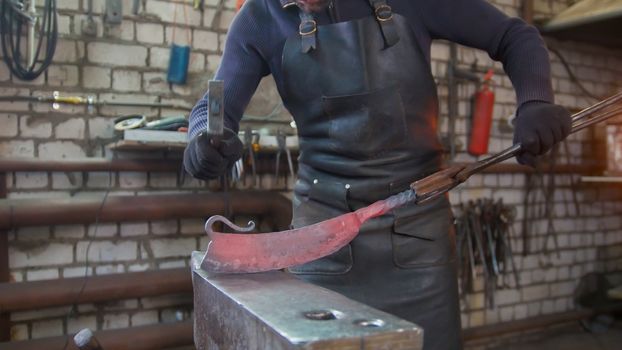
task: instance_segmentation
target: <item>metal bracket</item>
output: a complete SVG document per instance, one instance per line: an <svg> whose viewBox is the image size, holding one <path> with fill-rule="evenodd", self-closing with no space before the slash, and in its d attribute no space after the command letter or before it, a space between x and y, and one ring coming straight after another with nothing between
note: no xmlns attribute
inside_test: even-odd
<svg viewBox="0 0 622 350"><path fill-rule="evenodd" d="M123 12L122 9L122 0L106 0L105 5L105 14L104 19L105 23L110 24L120 24L122 21Z"/></svg>

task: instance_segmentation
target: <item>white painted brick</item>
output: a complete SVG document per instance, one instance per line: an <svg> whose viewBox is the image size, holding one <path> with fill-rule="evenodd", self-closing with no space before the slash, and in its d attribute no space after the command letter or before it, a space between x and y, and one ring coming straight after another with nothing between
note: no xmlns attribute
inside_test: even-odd
<svg viewBox="0 0 622 350"><path fill-rule="evenodd" d="M94 139L109 139L114 137L114 128L113 119L100 117L96 117L88 119L89 131L89 138Z"/></svg>
<svg viewBox="0 0 622 350"><path fill-rule="evenodd" d="M143 88L145 92L162 93L169 93L171 90L169 85L166 79L167 79L166 74L157 72L158 73L143 73Z"/></svg>
<svg viewBox="0 0 622 350"><path fill-rule="evenodd" d="M549 314L554 312L554 301L550 300L544 300L543 302L542 300L541 312L544 314Z"/></svg>
<svg viewBox="0 0 622 350"><path fill-rule="evenodd" d="M500 308L499 312L500 314L500 320L503 322L508 322L513 320L514 308L513 306L506 306L508 307L504 307Z"/></svg>
<svg viewBox="0 0 622 350"><path fill-rule="evenodd" d="M133 264L128 267L128 271L131 272L141 272L149 270L150 266L150 264Z"/></svg>
<svg viewBox="0 0 622 350"><path fill-rule="evenodd" d="M131 45L122 45L99 42L92 42L87 44L87 47L89 62L98 63L114 66L129 66L144 67L147 59L147 48L141 46Z"/></svg>
<svg viewBox="0 0 622 350"><path fill-rule="evenodd" d="M154 108L134 107L112 106L104 106L99 109L101 114L117 118L119 115L130 114L141 114L150 117L155 117L158 111ZM157 96L146 94L124 93L122 94L100 94L100 99L105 101L126 102L136 102L140 103L145 102L156 102Z"/></svg>
<svg viewBox="0 0 622 350"><path fill-rule="evenodd" d="M523 304L519 304L521 305L516 305L514 308L514 319L517 320L527 318L528 310L527 305Z"/></svg>
<svg viewBox="0 0 622 350"><path fill-rule="evenodd" d="M97 329L97 321L96 316L80 316L76 317L72 317L67 320L67 333L72 334L76 333L85 328L88 328L94 331Z"/></svg>
<svg viewBox="0 0 622 350"><path fill-rule="evenodd" d="M0 155L7 157L34 157L34 142L31 140L27 140L23 141L8 141L0 142Z"/></svg>
<svg viewBox="0 0 622 350"><path fill-rule="evenodd" d="M168 67L170 55L170 48L160 48L154 47L149 49L149 66L156 68L162 68L166 69Z"/></svg>
<svg viewBox="0 0 622 350"><path fill-rule="evenodd" d="M86 261L87 248L88 250L88 261L93 262L107 262L124 261L136 259L137 255L137 243L132 241L110 242L112 241L94 241L90 242L78 242L76 249L76 260L80 262Z"/></svg>
<svg viewBox="0 0 622 350"><path fill-rule="evenodd" d="M62 10L78 10L80 1L78 0L57 0L57 9Z"/></svg>
<svg viewBox="0 0 622 350"><path fill-rule="evenodd" d="M9 281L14 282L20 282L24 281L24 277L22 273L20 272L11 272L10 275Z"/></svg>
<svg viewBox="0 0 622 350"><path fill-rule="evenodd" d="M164 31L164 46L170 46L174 44L181 46L192 46L192 35L193 37L192 29L184 26L174 25L170 26L167 26ZM191 47L191 51L195 49Z"/></svg>
<svg viewBox="0 0 622 350"><path fill-rule="evenodd" d="M564 282L561 282L550 284L551 296L555 297L564 296L569 296L573 294L575 288L576 282L577 281L568 281Z"/></svg>
<svg viewBox="0 0 622 350"><path fill-rule="evenodd" d="M121 188L141 188L147 186L147 174L143 172L119 172L119 184Z"/></svg>
<svg viewBox="0 0 622 350"><path fill-rule="evenodd" d="M207 58L207 70L210 72L215 72L218 67L220 64L222 59L222 55L208 55Z"/></svg>
<svg viewBox="0 0 622 350"><path fill-rule="evenodd" d="M495 303L500 306L504 305L508 305L518 303L520 300L520 296L521 296L519 291L514 289L503 289L505 290L501 290L497 291L495 298Z"/></svg>
<svg viewBox="0 0 622 350"><path fill-rule="evenodd" d="M48 119L48 118L25 116L21 116L19 120L20 135L23 137L46 138L50 137L52 133L52 125Z"/></svg>
<svg viewBox="0 0 622 350"><path fill-rule="evenodd" d="M125 328L129 327L129 315L125 314L105 314L103 320L102 330L110 329L114 329Z"/></svg>
<svg viewBox="0 0 622 350"><path fill-rule="evenodd" d="M63 65L51 65L47 71L47 81L48 85L53 86L71 87L79 85L79 74L77 66Z"/></svg>
<svg viewBox="0 0 622 350"><path fill-rule="evenodd" d="M174 261L169 261L160 263L158 266L161 269L171 269L185 267L187 266L186 261L187 260L178 260Z"/></svg>
<svg viewBox="0 0 622 350"><path fill-rule="evenodd" d="M235 16L235 12L233 11L223 11L220 13L219 24L218 22L219 29L224 30L228 30Z"/></svg>
<svg viewBox="0 0 622 350"><path fill-rule="evenodd" d="M202 18L200 11L195 11L191 5L184 5L161 1L151 0L146 3L146 12L160 18L163 22L174 23L174 22L181 23L186 23L191 26L200 26Z"/></svg>
<svg viewBox="0 0 622 350"><path fill-rule="evenodd" d="M28 281L48 280L57 279L59 278L59 273L58 269L42 269L40 270L29 270L26 275Z"/></svg>
<svg viewBox="0 0 622 350"><path fill-rule="evenodd" d="M136 23L136 31L137 41L141 42L153 44L162 44L164 41L164 28L162 25L154 23Z"/></svg>
<svg viewBox="0 0 622 350"><path fill-rule="evenodd" d="M0 111L4 112L13 111L27 111L30 109L29 102L0 102ZM18 89L6 87L0 87L0 96L26 96L30 95L30 91L27 89Z"/></svg>
<svg viewBox="0 0 622 350"><path fill-rule="evenodd" d="M211 28L214 22L215 14L216 16L216 11L212 9L209 8L205 8L203 12L203 27L206 28Z"/></svg>
<svg viewBox="0 0 622 350"><path fill-rule="evenodd" d="M536 269L532 271L532 282L535 283L539 283L544 281L545 279L545 272L541 269Z"/></svg>
<svg viewBox="0 0 622 350"><path fill-rule="evenodd" d="M85 225L59 225L54 227L54 238L81 238L85 236Z"/></svg>
<svg viewBox="0 0 622 350"><path fill-rule="evenodd" d="M192 295L186 294L175 294L177 295L162 296L156 297L142 298L140 302L144 310L145 309L152 309L156 308L169 307L183 305L191 305L193 302Z"/></svg>
<svg viewBox="0 0 622 350"><path fill-rule="evenodd" d="M149 183L151 187L162 188L177 188L177 173L170 173L154 172L149 174Z"/></svg>
<svg viewBox="0 0 622 350"><path fill-rule="evenodd" d="M555 307L554 305L555 312L561 313L562 312L568 311L569 307L569 300L571 299L566 298L563 298L555 300Z"/></svg>
<svg viewBox="0 0 622 350"><path fill-rule="evenodd" d="M183 321L188 317L188 313L184 310L178 309L166 309L161 311L160 316L161 322L166 323L171 323Z"/></svg>
<svg viewBox="0 0 622 350"><path fill-rule="evenodd" d="M32 339L42 338L46 337L59 336L63 334L63 324L62 319L54 319L56 320L39 321L32 324Z"/></svg>
<svg viewBox="0 0 622 350"><path fill-rule="evenodd" d="M57 124L54 128L54 134L57 139L84 139L85 131L85 120L82 118L73 118Z"/></svg>
<svg viewBox="0 0 622 350"><path fill-rule="evenodd" d="M71 16L66 16L58 15L57 21L58 25L58 33L63 35L67 35L71 34Z"/></svg>
<svg viewBox="0 0 622 350"><path fill-rule="evenodd" d="M45 172L19 172L15 174L15 180L16 188L21 189L32 189L43 188L48 186L48 174Z"/></svg>
<svg viewBox="0 0 622 350"><path fill-rule="evenodd" d="M128 41L134 41L134 21L123 20L120 25L108 26L104 26L104 36Z"/></svg>
<svg viewBox="0 0 622 350"><path fill-rule="evenodd" d="M78 58L79 58L77 45L75 41L64 39L59 39L58 41L53 60L53 62L58 62L73 63L77 62Z"/></svg>
<svg viewBox="0 0 622 350"><path fill-rule="evenodd" d="M113 72L113 89L120 91L141 91L141 76L139 72L132 71L126 70L119 70Z"/></svg>
<svg viewBox="0 0 622 350"><path fill-rule="evenodd" d="M69 309L66 305L62 307L52 308L48 308L36 310L16 312L12 312L10 315L11 322L15 322L41 319L45 318L62 317L66 316Z"/></svg>
<svg viewBox="0 0 622 350"><path fill-rule="evenodd" d="M16 239L23 242L28 241L45 241L49 240L51 231L49 226L35 226L33 227L21 227L16 230Z"/></svg>
<svg viewBox="0 0 622 350"><path fill-rule="evenodd" d="M10 340L11 341L15 341L28 340L29 338L28 329L28 325L26 324L17 324L11 326L10 335L11 333Z"/></svg>
<svg viewBox="0 0 622 350"><path fill-rule="evenodd" d="M156 221L150 222L150 233L158 235L168 235L177 234L179 231L179 222L176 220L169 220L165 221Z"/></svg>
<svg viewBox="0 0 622 350"><path fill-rule="evenodd" d="M545 298L549 296L549 290L548 285L536 285L532 286L524 287L521 292L522 296L522 301L527 302Z"/></svg>
<svg viewBox="0 0 622 350"><path fill-rule="evenodd" d="M94 66L84 66L83 69L82 82L83 86L87 88L102 89L106 89L111 87L111 69L109 68Z"/></svg>
<svg viewBox="0 0 622 350"><path fill-rule="evenodd" d="M0 116L0 125L3 127L0 127L0 137L12 137L17 136L18 132L18 119L17 115L11 114L6 114L2 113Z"/></svg>
<svg viewBox="0 0 622 350"><path fill-rule="evenodd" d="M56 173L52 173L52 188L61 190L80 189L83 185L83 180L82 173L78 172L66 173L58 173L54 172Z"/></svg>
<svg viewBox="0 0 622 350"><path fill-rule="evenodd" d="M223 52L226 44L226 34L221 34L219 37L219 42L220 44L219 51Z"/></svg>
<svg viewBox="0 0 622 350"><path fill-rule="evenodd" d="M38 149L39 154L39 158L48 159L62 159L69 158L67 159L85 157L86 155L82 147L77 144L73 142L67 141L57 141L53 142L50 142L39 144Z"/></svg>
<svg viewBox="0 0 622 350"><path fill-rule="evenodd" d="M190 219L180 219L180 228L181 226L180 232L183 234L187 234L198 235L205 234L205 230L204 226L206 221L203 219L192 218Z"/></svg>
<svg viewBox="0 0 622 350"><path fill-rule="evenodd" d="M201 50L217 51L219 46L218 39L218 34L214 32L209 31L195 30L194 33L193 44L193 48Z"/></svg>
<svg viewBox="0 0 622 350"><path fill-rule="evenodd" d="M558 278L558 274L557 276L558 269L553 267L548 269L545 272L545 281L548 282L552 282L557 280Z"/></svg>
<svg viewBox="0 0 622 350"><path fill-rule="evenodd" d="M109 311L118 311L138 308L138 300L136 299L127 299L125 300L109 301L104 303L103 306L104 306L104 310Z"/></svg>
<svg viewBox="0 0 622 350"><path fill-rule="evenodd" d="M193 52L190 55L188 70L191 73L204 73L205 67L205 55L201 53ZM189 91L183 95L196 94L191 85L185 86L173 85L174 89L175 87L179 88L183 87Z"/></svg>
<svg viewBox="0 0 622 350"><path fill-rule="evenodd" d="M181 256L186 257L190 256L192 251L196 250L196 240L193 238L185 238L181 239L154 239L147 242L151 247L152 250L156 257L160 258L169 257L174 257Z"/></svg>
<svg viewBox="0 0 622 350"><path fill-rule="evenodd" d="M4 64L3 64L1 65L0 66L0 82L5 82L10 80L11 78L11 73L8 67ZM1 53L0 55L1 57Z"/></svg>
<svg viewBox="0 0 622 350"><path fill-rule="evenodd" d="M106 189L115 185L114 175L109 172L88 172L87 175L87 188L101 188Z"/></svg>
<svg viewBox="0 0 622 350"><path fill-rule="evenodd" d="M143 311L135 313L131 317L131 325L132 327L144 325L157 324L159 321L158 312L154 310L148 311Z"/></svg>
<svg viewBox="0 0 622 350"><path fill-rule="evenodd" d="M122 273L126 272L125 268L122 264L119 264L115 265L105 265L97 266L95 270L97 276L98 275L102 275L115 274Z"/></svg>
<svg viewBox="0 0 622 350"><path fill-rule="evenodd" d="M149 233L149 228L148 223L120 223L120 234L122 237L126 237L146 235Z"/></svg>
<svg viewBox="0 0 622 350"><path fill-rule="evenodd" d="M93 275L93 268L91 267L81 266L83 267L74 267L64 268L63 271L63 278L84 277Z"/></svg>
<svg viewBox="0 0 622 350"><path fill-rule="evenodd" d="M472 294L467 294L466 300L467 302L467 306L469 310L475 310L482 309L485 307L485 303L484 294L482 293L476 293Z"/></svg>
<svg viewBox="0 0 622 350"><path fill-rule="evenodd" d="M539 315L541 312L541 303L539 302L534 302L525 304L527 307L527 311L528 317L533 317Z"/></svg>
<svg viewBox="0 0 622 350"><path fill-rule="evenodd" d="M569 278L570 276L570 270L568 266L562 266L564 267L559 267L558 272L558 279L561 280L565 280Z"/></svg>
<svg viewBox="0 0 622 350"><path fill-rule="evenodd" d="M53 265L61 265L71 263L73 260L73 245L69 244L53 243L44 243L36 245L29 245L28 249L20 249L14 245L9 247L9 260L11 268L30 267Z"/></svg>

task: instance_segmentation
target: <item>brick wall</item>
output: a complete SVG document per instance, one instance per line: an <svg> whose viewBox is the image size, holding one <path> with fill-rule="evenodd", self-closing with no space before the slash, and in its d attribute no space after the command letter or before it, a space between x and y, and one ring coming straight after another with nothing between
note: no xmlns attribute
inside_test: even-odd
<svg viewBox="0 0 622 350"><path fill-rule="evenodd" d="M102 25L103 1L94 1L95 20L98 24L97 38L81 36L81 22L86 19L86 1L65 0L58 2L61 37L54 62L46 73L34 82L23 82L11 77L4 64L0 64L0 95L50 95L55 89L64 94L93 95L102 100L149 102L173 102L191 106L202 93L207 81L218 64L227 28L233 16L234 1L207 0L204 13L193 10L189 2L146 1L138 16L125 15L121 24L113 27ZM606 186L581 186L577 194L581 203L581 215L574 212L570 196L572 175L557 176L558 187L554 195L555 221L561 250L559 254L544 254L545 222L538 219L529 256L521 256L519 236L513 240L523 288L507 288L496 292L497 308L485 309L483 298L483 283L478 280L476 293L467 297L462 305L464 327L471 327L573 309L572 294L580 276L588 272L618 269L622 266L622 224L618 215L622 203L619 189ZM25 228L10 233L10 267L14 281L27 281L187 266L189 252L206 247L202 219L156 222L116 223ZM116 139L110 123L116 116L131 113L145 113L151 117L178 115L186 111L179 110L103 107L90 110L80 106L62 106L57 111L44 104L0 102L0 155L43 158L112 157L105 145ZM15 313L11 315L14 339L34 338L71 332L83 327L107 329L183 319L191 316L191 299L179 296L128 300L117 302L79 306L69 314L69 307ZM9 174L7 181L10 199L101 196L109 189L111 195L139 195L147 193L209 190L213 185L168 173L101 172L73 173L18 172ZM566 57L575 73L594 94L603 96L618 90L622 75L622 52L587 45L549 40ZM511 145L511 132L506 132L507 117L513 113L515 98L509 79L503 75L500 64L493 64L484 52L459 47L460 68L483 71L492 66L500 73L493 78L497 98L490 151L495 152ZM516 205L519 220L514 226L516 233L521 231L525 175L476 175L449 196L453 204L484 197L503 198L505 203ZM193 46L188 85L170 87L165 79L169 50L174 28L176 41L183 44L190 40ZM568 108L583 108L591 103L570 80L557 57L551 54L556 100ZM439 85L442 131L447 129L447 88L444 81L449 53L448 43L437 42L432 49L432 68ZM279 100L271 80L263 81L249 109L250 115L268 114ZM464 84L459 87L460 102L456 129L461 145L467 144L467 117L474 86ZM592 133L584 132L570 138L571 162L592 158ZM547 1L537 7L537 16L547 16L565 6L566 1ZM493 2L511 16L518 13L518 0L499 0ZM165 154L116 154L120 157L161 157ZM475 159L460 150L456 159L470 161ZM124 10L129 13L132 1L124 1ZM269 187L271 180L266 177L262 183Z"/></svg>

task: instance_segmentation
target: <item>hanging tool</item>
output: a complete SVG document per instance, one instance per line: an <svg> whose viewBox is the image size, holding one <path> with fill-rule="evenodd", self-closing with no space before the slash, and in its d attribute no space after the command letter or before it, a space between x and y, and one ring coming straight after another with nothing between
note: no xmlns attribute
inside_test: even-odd
<svg viewBox="0 0 622 350"><path fill-rule="evenodd" d="M382 215L408 203L423 203L439 197L466 180L472 175L490 166L514 157L522 151L521 144L517 144L497 154L469 165L455 165L412 183L409 189L363 208L305 227L285 231L251 235L239 234L227 234L213 231L212 225L220 222L239 232L247 232L255 227L252 223L246 228L238 227L222 216L213 216L208 219L205 227L211 241L201 264L206 271L228 273L242 273L266 271L284 268L309 262L333 253L350 242L357 235L362 224L368 220ZM591 125L622 114L622 92L576 114L572 117L572 133Z"/></svg>
<svg viewBox="0 0 622 350"><path fill-rule="evenodd" d="M253 178L254 186L259 189L259 178L257 174L257 165L256 152L259 148L258 145L260 136L259 133L253 131L249 125L244 132L244 152L245 156L250 164ZM242 182L246 185L246 172L243 175L244 178Z"/></svg>
<svg viewBox="0 0 622 350"><path fill-rule="evenodd" d="M492 77L494 73L491 68L484 77L481 89L475 94L474 99L473 115L471 127L471 133L468 148L468 152L472 155L479 156L488 153L489 138L492 121L495 98L495 94L490 87Z"/></svg>
<svg viewBox="0 0 622 350"><path fill-rule="evenodd" d="M456 229L459 269L461 275L460 279L464 298L470 292L475 292L474 287L477 277L478 265L481 265L484 284L484 299L488 308L493 308L495 304L494 298L497 287L518 287L520 283L510 243L511 227L515 217L515 208L503 204L502 200L494 202L490 199L479 199L475 202L470 201L466 204L460 204L460 212L456 217L457 224ZM506 282L506 276L512 276L514 280L514 286Z"/></svg>
<svg viewBox="0 0 622 350"><path fill-rule="evenodd" d="M286 134L282 130L278 130L276 137L278 149L276 154L276 158L274 184L276 185L278 182L280 163L280 158L282 153L285 153L287 159L289 171L289 176L293 177L295 176L294 171L293 164L290 151L286 143ZM287 179L285 182L287 186Z"/></svg>

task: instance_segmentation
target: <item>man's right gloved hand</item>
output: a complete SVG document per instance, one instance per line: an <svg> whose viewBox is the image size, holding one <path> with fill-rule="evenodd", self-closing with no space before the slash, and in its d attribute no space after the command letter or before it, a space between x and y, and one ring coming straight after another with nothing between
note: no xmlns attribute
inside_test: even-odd
<svg viewBox="0 0 622 350"><path fill-rule="evenodd" d="M229 129L225 128L222 139L218 143L212 142L211 138L208 134L204 132L191 139L184 153L184 164L185 170L195 178L206 180L218 178L228 169L241 157L243 150L243 145L236 133Z"/></svg>

